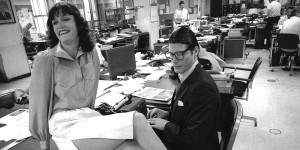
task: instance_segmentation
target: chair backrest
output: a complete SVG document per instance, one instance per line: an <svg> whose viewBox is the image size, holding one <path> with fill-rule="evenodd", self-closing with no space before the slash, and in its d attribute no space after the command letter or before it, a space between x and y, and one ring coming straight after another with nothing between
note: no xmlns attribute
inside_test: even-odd
<svg viewBox="0 0 300 150"><path fill-rule="evenodd" d="M235 99L232 99L222 102L222 106L220 114L219 123L218 130L221 131L220 149L223 150L231 150L233 146L239 127L243 115L243 111L241 103L237 100Z"/></svg>
<svg viewBox="0 0 300 150"><path fill-rule="evenodd" d="M249 79L253 80L257 72L257 71L259 68L263 60L262 57L260 57L256 60L255 64L254 64L252 69L249 75L248 79ZM247 87L249 85L250 81L247 81L246 86Z"/></svg>
<svg viewBox="0 0 300 150"><path fill-rule="evenodd" d="M284 33L280 33L278 34L277 35L278 47L282 49L298 49L299 38L298 34L292 34Z"/></svg>

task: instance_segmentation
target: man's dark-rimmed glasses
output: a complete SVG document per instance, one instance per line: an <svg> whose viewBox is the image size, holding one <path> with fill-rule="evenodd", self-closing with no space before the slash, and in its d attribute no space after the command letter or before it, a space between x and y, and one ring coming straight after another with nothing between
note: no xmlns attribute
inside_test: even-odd
<svg viewBox="0 0 300 150"><path fill-rule="evenodd" d="M184 53L188 51L189 50L191 50L191 48L187 48L186 50L182 51L178 51L174 53L170 52L169 51L165 53L166 58L170 60L175 56L178 60L182 60L184 57Z"/></svg>

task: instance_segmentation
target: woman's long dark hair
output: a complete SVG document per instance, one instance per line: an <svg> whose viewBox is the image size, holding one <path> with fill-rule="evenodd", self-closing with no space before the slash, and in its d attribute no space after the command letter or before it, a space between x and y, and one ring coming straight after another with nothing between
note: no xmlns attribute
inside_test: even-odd
<svg viewBox="0 0 300 150"><path fill-rule="evenodd" d="M74 16L78 32L79 40L79 45L81 46L82 50L87 52L92 51L95 45L94 42L91 37L90 29L86 20L81 16L80 12L76 6L72 4L65 2L57 2L50 10L48 16L47 24L49 32L50 48L52 48L56 46L58 44L59 40L55 34L52 22L54 20L55 16L58 16L60 12L65 15L66 14L72 15Z"/></svg>

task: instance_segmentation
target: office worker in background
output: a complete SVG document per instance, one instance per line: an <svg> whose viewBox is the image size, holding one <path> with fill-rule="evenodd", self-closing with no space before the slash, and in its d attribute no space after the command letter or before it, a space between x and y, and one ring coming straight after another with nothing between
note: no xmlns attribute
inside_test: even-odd
<svg viewBox="0 0 300 150"><path fill-rule="evenodd" d="M216 150L220 149L216 126L217 124L217 117L220 106L220 95L217 86L212 78L200 65L197 60L198 56L199 48L195 34L188 28L183 27L175 31L174 31L169 40L169 50L166 54L171 59L175 72L179 74L180 85L176 89L172 98L172 106L170 111L166 111L156 108L149 111L147 115L149 122L153 128L158 130L158 134L162 133L161 138L169 150L177 149L180 150Z"/></svg>
<svg viewBox="0 0 300 150"><path fill-rule="evenodd" d="M215 54L211 52L207 52L206 48L202 48L200 45L199 50L198 58L199 56L199 58L209 60L210 64L211 62L211 67L210 71L208 70L206 70L210 73L211 71L211 73L216 72L220 72L222 71L222 67L220 66L225 65L226 65L226 62L224 61L219 57Z"/></svg>
<svg viewBox="0 0 300 150"><path fill-rule="evenodd" d="M271 44L270 35L271 37L271 32L273 28L273 25L278 23L279 19L280 19L281 5L280 3L275 0L269 0L270 4L267 6L267 10L266 15L268 16L267 23L265 29L265 38L267 38L267 42L265 48L268 49L270 48Z"/></svg>
<svg viewBox="0 0 300 150"><path fill-rule="evenodd" d="M299 12L297 11L300 11L296 8L295 8L291 11L289 19L287 20L283 23L281 33L282 33L298 34L299 36L300 39L300 18L298 16Z"/></svg>
<svg viewBox="0 0 300 150"><path fill-rule="evenodd" d="M104 116L93 109L98 85L100 65L98 55L94 43L91 38L87 21L81 16L77 7L72 4L64 2L58 2L50 9L47 24L49 31L50 49L40 52L36 57L33 69L30 87L29 122L29 127L32 134L40 143L42 149L49 149L49 142L51 135L59 149L65 150L88 149L122 149L129 146L129 149L166 149L161 141L150 126L144 115L137 112L120 113L111 115ZM135 139L133 140L125 140L127 139Z"/></svg>
<svg viewBox="0 0 300 150"><path fill-rule="evenodd" d="M176 24L181 24L179 23L185 22L189 20L189 13L187 9L183 7L185 6L185 5L184 1L180 1L179 4L179 8L175 10L174 17L174 19Z"/></svg>
<svg viewBox="0 0 300 150"><path fill-rule="evenodd" d="M32 23L29 22L22 28L23 42L26 43L33 40L33 38L31 36L30 32L30 28L33 26Z"/></svg>
<svg viewBox="0 0 300 150"><path fill-rule="evenodd" d="M0 20L4 20L11 19L11 17L10 13L5 10L5 6L2 4L0 4Z"/></svg>
<svg viewBox="0 0 300 150"><path fill-rule="evenodd" d="M283 11L282 16L280 18L280 20L279 20L277 25L282 27L283 23L291 17L291 12L293 11L294 7L290 6L287 6Z"/></svg>

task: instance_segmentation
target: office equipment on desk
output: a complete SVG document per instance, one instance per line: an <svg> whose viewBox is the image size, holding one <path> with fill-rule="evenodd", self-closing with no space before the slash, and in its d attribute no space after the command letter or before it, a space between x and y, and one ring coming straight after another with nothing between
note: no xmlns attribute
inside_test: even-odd
<svg viewBox="0 0 300 150"><path fill-rule="evenodd" d="M252 68L252 69L240 67L228 66L222 66L224 69L229 68L227 69L232 69L244 71L250 71L249 77L247 78L243 78L237 77L235 76L232 83L233 91L232 95L234 98L248 101L249 93L249 88L251 88L251 85L254 80L254 78L262 62L262 57L258 57ZM257 124L257 119L253 117L245 116L242 117L245 119L246 119L254 121L254 125L256 128Z"/></svg>
<svg viewBox="0 0 300 150"><path fill-rule="evenodd" d="M132 97L130 104L125 105L118 110L121 112L127 112L135 110L145 115L146 117L147 115L147 113L146 102L144 98Z"/></svg>
<svg viewBox="0 0 300 150"><path fill-rule="evenodd" d="M129 75L134 73L136 69L136 65L135 58L134 49L132 44L131 44L123 46L117 47L107 50L105 50L105 57L108 63L108 69L101 72L100 77L100 79L116 80L118 75L122 75L126 74Z"/></svg>
<svg viewBox="0 0 300 150"><path fill-rule="evenodd" d="M284 54L288 56L288 64L287 68L291 69L290 70L289 74L291 77L294 73L294 67L291 65L295 62L294 61L295 56L299 55L299 52L300 50L298 46L299 42L299 38L298 34L294 34L280 33L281 34L277 34L278 47L283 53Z"/></svg>
<svg viewBox="0 0 300 150"><path fill-rule="evenodd" d="M238 60L240 62L244 63L245 58L246 42L246 38L247 37L243 36L239 38L231 38L225 37L224 40L224 44L223 49L224 59L227 60L227 59Z"/></svg>
<svg viewBox="0 0 300 150"><path fill-rule="evenodd" d="M244 28L243 30L243 28L235 28L233 29L229 29L228 33L228 37L230 38L234 38L241 37L243 33Z"/></svg>

